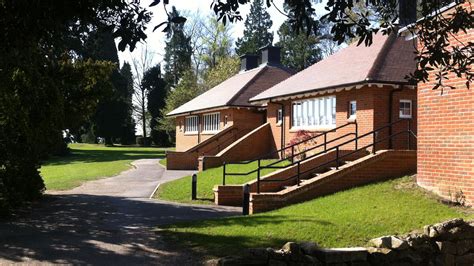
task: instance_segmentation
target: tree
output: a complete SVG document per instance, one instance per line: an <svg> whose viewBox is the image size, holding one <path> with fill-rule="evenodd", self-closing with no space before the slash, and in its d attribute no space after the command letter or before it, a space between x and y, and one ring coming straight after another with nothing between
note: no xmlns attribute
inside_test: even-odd
<svg viewBox="0 0 474 266"><path fill-rule="evenodd" d="M273 23L268 12L265 9L263 5L263 0L253 0L250 8L250 12L247 17L245 21L245 27L243 37L238 39L236 43L236 51L237 55L243 55L248 53L252 54L256 54L260 48L273 43L273 33L269 31Z"/></svg>
<svg viewBox="0 0 474 266"><path fill-rule="evenodd" d="M191 58L192 52L190 40L190 37L184 33L184 23L179 24L174 24L170 25L170 28L167 34L168 41L167 39L166 43L164 61L165 61L164 70L165 73L164 78L167 83L172 87L176 86L184 72L188 71L191 67ZM175 17L180 17L179 13L173 5L170 16Z"/></svg>
<svg viewBox="0 0 474 266"><path fill-rule="evenodd" d="M18 0L12 1L0 0L0 70L0 213L5 214L12 208L24 202L39 197L44 189L44 185L38 170L42 159L51 152L54 147L62 143L62 130L79 125L89 118L95 110L96 102L102 93L96 87L107 87L114 65L107 62L83 59L78 56L84 39L101 22L106 22L113 33L114 38L120 37L119 48L123 51L127 46L133 49L138 41L143 40L146 36L143 31L150 18L150 14L135 1L114 0L108 1L34 1Z"/></svg>
<svg viewBox="0 0 474 266"><path fill-rule="evenodd" d="M278 31L279 41L276 45L282 48L281 51L282 64L294 70L300 71L317 62L322 59L322 53L319 47L321 36L311 35L301 32L297 34L290 25L289 20L283 22Z"/></svg>
<svg viewBox="0 0 474 266"><path fill-rule="evenodd" d="M147 96L148 92L147 88L143 86L143 81L145 74L152 67L153 63L153 54L149 51L146 45L141 52L141 56L133 59L132 64L134 75L135 76L133 86L134 86L133 109L142 128L142 133L144 138L147 138L147 130L148 126L149 126L147 122L148 118L147 105Z"/></svg>
<svg viewBox="0 0 474 266"><path fill-rule="evenodd" d="M207 71L204 80L203 85L205 91L214 87L236 74L237 74L240 68L240 62L239 58L234 56L235 57L225 57L218 61L217 65Z"/></svg>
<svg viewBox="0 0 474 266"><path fill-rule="evenodd" d="M165 105L165 99L167 95L167 91L168 87L161 74L161 66L162 65L158 64L146 71L142 81L142 86L147 93L147 109L150 116L150 128L151 130L150 135L155 145L162 146L166 146L169 144L167 135L165 130L161 130L157 127L158 123L163 117L160 111Z"/></svg>
<svg viewBox="0 0 474 266"><path fill-rule="evenodd" d="M127 82L126 91L126 96L125 100L126 104L125 109L126 107L126 115L124 123L122 127L121 135L120 136L120 140L122 145L129 145L135 143L135 128L136 124L133 118L133 97L134 93L133 84L133 76L131 67L129 63L125 62L120 70L120 74L124 77Z"/></svg>
<svg viewBox="0 0 474 266"><path fill-rule="evenodd" d="M220 22L212 15L203 26L204 30L203 39L203 51L201 55L203 61L206 68L211 69L217 66L220 61L229 57L232 53L232 42L233 40L230 31L231 31L231 27Z"/></svg>
<svg viewBox="0 0 474 266"><path fill-rule="evenodd" d="M178 107L191 100L201 94L204 90L197 84L197 78L194 72L190 70L184 72L180 81L176 87L168 92L168 94L165 100L166 103L164 108L160 111L163 118L159 122L158 128L166 132L169 138L170 143L175 143L175 118L166 117L166 113L167 114Z"/></svg>

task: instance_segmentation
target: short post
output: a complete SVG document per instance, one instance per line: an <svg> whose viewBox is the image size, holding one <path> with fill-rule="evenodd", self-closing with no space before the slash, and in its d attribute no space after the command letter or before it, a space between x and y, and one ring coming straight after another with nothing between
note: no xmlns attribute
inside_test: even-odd
<svg viewBox="0 0 474 266"><path fill-rule="evenodd" d="M411 124L409 119L408 121L408 141L407 139L408 143L408 150L411 150Z"/></svg>
<svg viewBox="0 0 474 266"><path fill-rule="evenodd" d="M249 184L245 184L243 187L243 196L242 213L244 215L249 215L249 209L250 191L250 186Z"/></svg>
<svg viewBox="0 0 474 266"><path fill-rule="evenodd" d="M197 198L197 174L193 174L192 177L192 200L196 200Z"/></svg>
<svg viewBox="0 0 474 266"><path fill-rule="evenodd" d="M226 164L227 163L223 162L223 184L225 187L226 179L225 181L226 175Z"/></svg>
<svg viewBox="0 0 474 266"><path fill-rule="evenodd" d="M376 131L373 131L373 142L372 153L375 154L376 150Z"/></svg>
<svg viewBox="0 0 474 266"><path fill-rule="evenodd" d="M339 168L339 146L337 146L336 149L336 170L340 169Z"/></svg>
<svg viewBox="0 0 474 266"><path fill-rule="evenodd" d="M358 124L359 123L355 122L355 150L358 150Z"/></svg>

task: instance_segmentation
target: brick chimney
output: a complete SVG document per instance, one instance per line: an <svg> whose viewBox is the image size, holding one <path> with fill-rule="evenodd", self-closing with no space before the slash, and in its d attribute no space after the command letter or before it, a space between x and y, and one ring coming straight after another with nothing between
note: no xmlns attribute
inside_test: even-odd
<svg viewBox="0 0 474 266"><path fill-rule="evenodd" d="M280 52L281 48L270 45L268 45L260 49L261 55L261 64L266 65L280 65L281 63L280 56Z"/></svg>
<svg viewBox="0 0 474 266"><path fill-rule="evenodd" d="M241 71L247 71L257 67L258 65L258 56L256 55L250 54L246 54L240 57L241 61Z"/></svg>

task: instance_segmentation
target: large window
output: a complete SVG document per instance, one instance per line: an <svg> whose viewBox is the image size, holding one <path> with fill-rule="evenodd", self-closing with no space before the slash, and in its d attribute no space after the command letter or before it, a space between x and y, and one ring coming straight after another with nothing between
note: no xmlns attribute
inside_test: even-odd
<svg viewBox="0 0 474 266"><path fill-rule="evenodd" d="M203 131L206 132L214 132L219 130L220 128L220 113L213 113L211 114L205 114L203 117L203 124L204 126Z"/></svg>
<svg viewBox="0 0 474 266"><path fill-rule="evenodd" d="M329 127L334 127L336 124L336 96L330 96L328 97L324 97L311 99L300 101L293 102L292 109L292 127L297 128L306 128Z"/></svg>
<svg viewBox="0 0 474 266"><path fill-rule="evenodd" d="M185 133L197 133L198 131L199 125L198 116L189 116L185 118Z"/></svg>

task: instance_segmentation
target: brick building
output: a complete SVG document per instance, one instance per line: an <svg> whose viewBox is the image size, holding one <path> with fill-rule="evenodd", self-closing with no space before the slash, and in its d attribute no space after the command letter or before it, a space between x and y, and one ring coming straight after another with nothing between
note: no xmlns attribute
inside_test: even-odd
<svg viewBox="0 0 474 266"><path fill-rule="evenodd" d="M286 146L295 136L301 130L315 134L331 130L328 139L334 139L355 131L355 125L349 125L340 129L334 130L351 122L357 121L358 126L357 133L361 135L401 119L407 122L397 124L391 129L379 132L361 139L359 145L370 144L376 139L381 139L398 130L406 129L408 122L414 132L416 130L417 108L416 88L415 84L411 84L404 78L416 68L413 43L395 35L386 36L380 34L374 36L373 43L370 47L353 45L349 46L250 99L252 103L267 107L267 121L270 125L275 147L280 148ZM406 135L393 139L392 148L405 148L407 141ZM389 142L376 145L377 149L388 148ZM316 142L323 142L323 139L317 139ZM343 141L354 137L348 136Z"/></svg>
<svg viewBox="0 0 474 266"><path fill-rule="evenodd" d="M437 81L435 76L438 71L434 70L430 73L428 82L418 84L418 151L417 182L421 186L451 200L462 200L463 196L469 205L474 204L474 90L467 88L465 77L458 77L453 73L449 74L447 79L443 80L444 87L432 90ZM461 46L474 41L474 29L470 29L466 32L460 32L450 37L449 40L452 47ZM450 15L459 6L452 4L444 9L444 16L449 19ZM466 1L461 6L470 11L472 10L471 1ZM419 49L422 50L423 44L419 42Z"/></svg>
<svg viewBox="0 0 474 266"><path fill-rule="evenodd" d="M280 64L280 50L276 47L269 46L261 49L261 58L255 55L246 55L241 58L241 71L237 74L213 88L174 110L166 115L176 117L176 152L167 152L167 169L197 169L199 157L205 155L215 155L232 143L265 122L265 110L249 103L249 99L292 75L293 72Z"/></svg>

